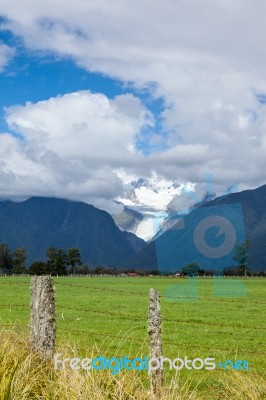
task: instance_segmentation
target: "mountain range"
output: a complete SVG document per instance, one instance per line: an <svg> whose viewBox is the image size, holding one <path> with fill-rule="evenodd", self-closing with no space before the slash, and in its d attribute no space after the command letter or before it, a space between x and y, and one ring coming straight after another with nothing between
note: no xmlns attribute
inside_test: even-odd
<svg viewBox="0 0 266 400"><path fill-rule="evenodd" d="M197 261L199 266L204 269L221 269L217 259L201 255L195 245L197 238L195 235L195 229L197 225L204 227L204 225L199 225L203 218L206 223L210 222L209 229L205 229L206 237L203 238L209 241L209 246L222 246L226 233L214 226L216 220L212 218L215 215L226 219L235 227L236 233L236 237L231 242L235 245L248 241L248 269L257 271L266 270L266 184L256 189L248 190L237 193L228 194L203 203L198 206L185 216L180 216L177 212L174 219L172 214L172 227L155 240L151 242L131 259L129 263L125 263L123 267L140 268L155 270L159 269L162 272L169 272L180 271L182 266L190 262ZM233 260L234 248L230 248L230 252L220 260L224 267L232 267L236 264ZM225 228L230 230L230 224L226 223Z"/></svg>
<svg viewBox="0 0 266 400"><path fill-rule="evenodd" d="M131 233L121 231L116 225L112 217L106 212L84 203L71 201L62 199L35 197L22 202L0 201L0 243L7 243L13 249L24 246L27 250L27 264L38 260L45 260L48 247L53 247L67 249L75 246L80 250L82 261L92 266L114 266L126 260L144 247L146 243L141 239Z"/></svg>
<svg viewBox="0 0 266 400"><path fill-rule="evenodd" d="M148 244L133 233L119 228L110 214L82 202L51 198L34 197L22 202L0 201L0 243L6 243L13 249L20 247L27 247L28 264L34 261L45 260L48 247L53 247L67 249L73 247L79 248L83 262L93 266L115 266L121 269L135 269L158 270L163 273L177 271L190 262L196 261L202 269L209 269L233 266L233 260L234 246L245 241L249 242L248 257L248 265L250 270L266 270L266 185L259 188L226 195L211 200L207 199L198 204L187 214L172 211L167 214L167 231L156 229L161 234ZM124 213L120 215L120 226L123 222L125 228L130 230L137 219L140 223L148 216L124 204ZM176 183L176 189L172 185L166 189L163 183L161 189L163 194L159 194L160 188L156 189L160 198L165 198L165 206L168 202L174 191L181 188ZM227 240L228 253L220 258L220 264L215 257L206 255L206 249L216 251L220 249ZM140 195L137 189L143 190L143 183L146 191L149 182L140 181L135 183L135 193L140 200ZM138 210L143 209L144 198ZM154 184L151 190L154 191ZM145 209L147 213L147 204Z"/></svg>

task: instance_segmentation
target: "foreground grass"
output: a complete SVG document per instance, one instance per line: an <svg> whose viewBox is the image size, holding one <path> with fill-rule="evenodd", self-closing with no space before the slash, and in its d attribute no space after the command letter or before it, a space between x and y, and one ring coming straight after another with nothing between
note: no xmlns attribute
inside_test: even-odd
<svg viewBox="0 0 266 400"><path fill-rule="evenodd" d="M0 400L33 400L37 399L54 400L127 400L149 400L153 398L150 391L141 375L130 371L120 373L115 376L106 371L96 372L88 372L72 371L68 369L54 371L53 362L44 359L30 350L28 343L23 337L13 332L0 332ZM263 399L266 392L266 383L259 375L244 375L238 372L234 372L219 381L219 390L215 391L209 386L209 398L223 400L258 400ZM200 400L207 399L199 394L196 388L192 389L190 382L181 379L178 373L162 391L160 400ZM64 348L62 352L70 352L71 348Z"/></svg>
<svg viewBox="0 0 266 400"><path fill-rule="evenodd" d="M145 386L144 382L137 373L122 373L118 376L114 376L109 372L87 372L73 371L69 369L54 371L53 362L43 359L37 354L31 351L26 341L19 336L12 332L6 333L1 332L0 337L1 346L0 355L0 400L20 400L43 399L47 400L51 399L56 400L103 400L108 399L112 400L133 399L139 400L151 399L151 393ZM172 381L170 390L162 390L161 399L197 399L196 393L189 390L189 386L186 384L181 388L177 381ZM71 348L63 350L70 352Z"/></svg>
<svg viewBox="0 0 266 400"><path fill-rule="evenodd" d="M93 348L95 356L120 357L127 356L131 358L149 355L147 328L148 293L151 286L160 291L162 297L170 289L174 296L185 295L180 299L174 299L170 302L164 297L160 300L163 319L163 356L173 358L187 356L191 359L196 358L214 357L217 362L229 360L248 360L252 371L236 374L232 371L215 370L215 371L196 370L190 371L183 369L178 376L178 381L182 387L189 382L190 392L194 391L205 400L235 398L236 393L242 393L242 399L249 398L248 382L259 382L265 378L266 365L265 344L266 322L266 279L237 280L226 288L228 280L199 279L198 284L198 299L185 299L191 296L190 281L183 279L159 278L121 278L95 277L93 278L53 278L56 289L57 328L57 349L66 348L65 357L75 356L82 357L91 354ZM24 337L28 337L29 307L29 278L3 277L0 281L0 325L16 325L16 332L21 331ZM137 386L147 392L149 385L146 377L137 372L124 379L138 380ZM176 375L169 371L165 371L166 386L177 385ZM245 286L246 293L236 293L239 285ZM188 284L187 293L182 289ZM231 397L227 394L223 396L223 391L230 393ZM99 380L102 373L94 378ZM146 397L127 397L137 399ZM122 380L120 372L117 376ZM252 391L255 384L250 386Z"/></svg>

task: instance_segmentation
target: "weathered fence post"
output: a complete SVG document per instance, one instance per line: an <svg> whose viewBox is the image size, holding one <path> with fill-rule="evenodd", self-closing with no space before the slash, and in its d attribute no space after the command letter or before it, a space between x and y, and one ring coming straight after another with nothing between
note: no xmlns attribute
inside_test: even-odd
<svg viewBox="0 0 266 400"><path fill-rule="evenodd" d="M49 276L36 276L31 278L31 307L30 330L30 343L33 348L48 357L52 358L55 350L55 333L56 329L55 310L55 298L52 278Z"/></svg>
<svg viewBox="0 0 266 400"><path fill-rule="evenodd" d="M159 292L154 289L150 289L150 294L149 292L150 300L149 306L148 325L148 332L150 339L150 359L155 358L159 360L162 355L161 327L160 299ZM162 386L162 371L159 367L156 369L150 371L151 390L155 399L160 399L161 390Z"/></svg>

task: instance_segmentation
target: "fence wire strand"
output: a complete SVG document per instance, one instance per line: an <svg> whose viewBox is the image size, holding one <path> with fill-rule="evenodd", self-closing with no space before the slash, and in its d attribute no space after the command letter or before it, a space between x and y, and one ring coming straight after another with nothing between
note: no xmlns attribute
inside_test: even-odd
<svg viewBox="0 0 266 400"><path fill-rule="evenodd" d="M195 345L187 343L178 343L166 340L163 340L163 345L167 345L171 346L176 347L194 348L199 349L199 347L209 351L209 352L213 351L226 352L242 353L254 355L261 355L266 354L266 353L262 352L256 352L246 351L246 349L237 348L231 349L233 348L224 348L210 347L199 345ZM59 327L59 331L70 332L75 333L81 335L88 336L88 334L96 337L99 336L107 338L110 337L124 339L124 337L118 335L106 333L100 333L97 331L86 331L75 329L68 329ZM129 340L142 343L149 343L148 339L148 335L145 339L141 339L130 337Z"/></svg>
<svg viewBox="0 0 266 400"><path fill-rule="evenodd" d="M262 331L266 330L266 327L258 326L253 325L253 326L243 324L230 324L218 322L199 321L195 321L192 319L184 319L163 317L162 321L166 323L175 323L200 326L202 325L212 327L249 330L252 332L257 331ZM133 321L147 322L147 318L143 317L140 315L128 314L112 311L105 311L93 308L88 308L70 307L59 304L55 308L65 311L65 310L91 314L101 314ZM213 351L242 353L254 355L263 355L263 349L259 352L247 351L246 349L236 348L215 348L195 344L183 343L176 343L166 339L162 342L166 346L181 347L203 349L210 351ZM77 288L88 289L91 291L96 292L117 293L125 295L144 296L148 299L148 293L144 292L127 291L123 290L103 287L102 288L82 285L77 285L69 283L54 282L55 285ZM107 334L96 331L84 331L76 329L69 329L63 328L59 323L58 330L59 331L70 333L75 333L81 335L91 335L96 337L103 337L107 339L110 337L122 339L125 339L125 337L109 333ZM246 301L231 299L218 299L202 297L195 299L201 301L228 303L240 303L244 305L252 304L255 305L265 305L266 302L254 301ZM0 304L0 308L28 308L30 304L4 304ZM183 299L196 300L191 297L177 296L169 296L161 295L160 298L164 300L179 299ZM29 285L29 282L8 281L10 282L1 282L0 285ZM148 343L148 337L141 339L132 337L128 337L128 341L134 341L140 343ZM23 326L27 328L27 324L15 324L0 324L0 327L7 327L11 328ZM221 331L219 332L226 334L226 332ZM204 339L209 337L204 335Z"/></svg>
<svg viewBox="0 0 266 400"><path fill-rule="evenodd" d="M185 296L170 296L160 295L160 298L169 300L174 299L194 300L195 301L207 301L231 303L250 304L259 305L257 304L266 305L266 302L256 301L246 301L231 299L221 299L209 297L210 298L204 297L197 297L197 298ZM84 285L78 285L67 283L55 282L55 285L67 286L86 289L89 289L95 292L99 291L100 292L104 291L105 292L113 292L117 293L134 295L147 297L147 293L145 292L137 292L120 290L110 288L102 287L101 288Z"/></svg>

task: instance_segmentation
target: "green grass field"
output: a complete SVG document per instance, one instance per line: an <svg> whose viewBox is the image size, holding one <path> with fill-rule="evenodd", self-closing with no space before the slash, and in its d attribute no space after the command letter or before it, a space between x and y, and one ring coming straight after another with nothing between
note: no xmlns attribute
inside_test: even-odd
<svg viewBox="0 0 266 400"><path fill-rule="evenodd" d="M250 364L250 371L243 371L243 374L252 374L265 375L266 357L265 339L266 335L266 279L252 278L240 280L201 278L192 280L176 278L135 278L109 277L63 278L54 278L56 291L57 329L57 349L63 348L66 343L72 346L73 354L63 354L67 357L84 356L93 353L100 355L119 357L126 355L132 358L149 354L147 327L147 320L149 300L148 290L152 287L158 290L162 296L161 301L161 309L163 320L163 356L170 358L183 357L195 358L215 357L216 363L228 360L247 360ZM28 333L29 311L29 278L9 277L0 277L0 324L4 330L12 329L7 325L16 325L16 330ZM213 399L209 393L209 387L219 390L219 381L230 372L217 369L211 371L182 369L180 373L181 378L190 379L206 399ZM174 284L172 301L164 296ZM172 375L169 371L165 371L165 382L169 382ZM242 285L242 297L237 297L238 284ZM198 290L198 298L193 298L193 290ZM143 373L143 380L147 380L147 374Z"/></svg>

